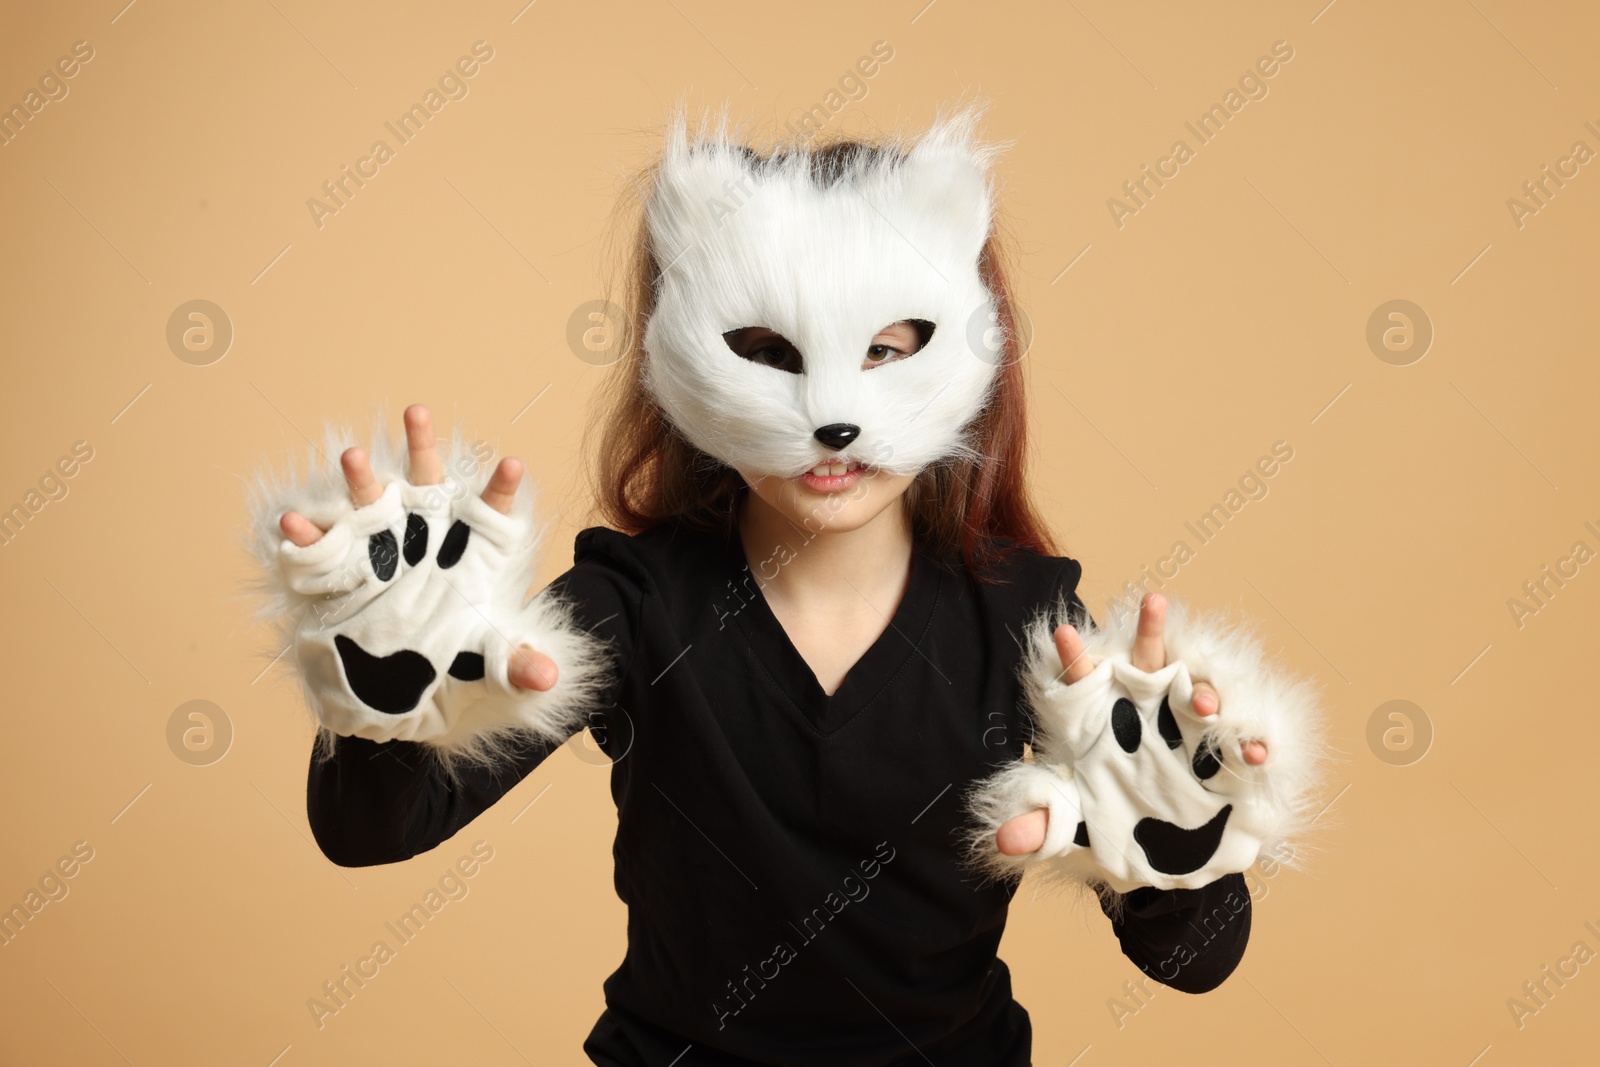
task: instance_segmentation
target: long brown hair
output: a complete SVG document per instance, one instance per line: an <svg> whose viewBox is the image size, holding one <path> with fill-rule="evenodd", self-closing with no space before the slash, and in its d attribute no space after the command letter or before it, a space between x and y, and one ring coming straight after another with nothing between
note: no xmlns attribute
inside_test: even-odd
<svg viewBox="0 0 1600 1067"><path fill-rule="evenodd" d="M732 530L744 481L736 471L705 453L679 434L644 385L642 337L655 305L662 269L642 215L660 165L653 161L634 178L631 195L621 198L610 233L629 235L618 267L613 267L612 292L621 294L623 319L613 342L624 355L614 364L598 394L600 416L588 433L599 430L598 448L591 439L585 443L599 514L608 525L631 535L672 520L700 528ZM1026 409L1020 334L1010 279L1009 245L998 217L979 258L980 277L995 299L1003 342L996 379L987 404L968 426L968 439L979 458L936 462L921 470L903 497L916 543L939 552L959 551L970 572L986 581L988 568L1019 547L1055 556L1055 543L1031 500L1026 483ZM876 156L887 148L855 139L840 139L810 150L813 177L822 185L838 179L846 162L859 155ZM747 147L743 152L755 163L763 158Z"/></svg>

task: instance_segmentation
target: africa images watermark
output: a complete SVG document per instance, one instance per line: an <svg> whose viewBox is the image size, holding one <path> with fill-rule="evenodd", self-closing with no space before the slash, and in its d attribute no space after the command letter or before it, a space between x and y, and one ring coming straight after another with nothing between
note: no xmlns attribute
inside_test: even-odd
<svg viewBox="0 0 1600 1067"><path fill-rule="evenodd" d="M843 877L839 889L830 890L819 905L801 919L798 927L791 921L787 924L794 930L801 948L815 940L847 905L864 901L872 891L869 882L880 874L883 866L893 861L898 853L888 842L884 841L875 846L874 857L858 861L859 874L853 869ZM728 1019L740 1013L768 984L780 976L782 968L798 957L798 949L789 940L780 940L774 945L771 955L759 961L754 968L746 963L739 977L726 982L728 997L723 1000L712 999L710 1005L719 1022L719 1030L726 1028Z"/></svg>
<svg viewBox="0 0 1600 1067"><path fill-rule="evenodd" d="M827 494L825 499L812 507L802 524L804 536L797 548L787 542L777 543L769 555L756 563L754 570L747 562L742 579L736 584L732 578L725 583L730 596L715 600L712 605L719 617L719 630L726 627L726 620L740 611L761 594L760 589L775 578L782 567L798 558L799 552L829 526L827 521L848 503L862 498L870 491L869 480L881 474L880 468L872 465L865 475L847 490ZM887 444L881 443L874 450L874 458L881 462L887 459L892 450Z"/></svg>
<svg viewBox="0 0 1600 1067"><path fill-rule="evenodd" d="M38 79L36 88L29 88L20 101L0 112L0 147L6 147L21 134L29 124L36 121L50 103L59 103L67 98L70 92L69 81L81 71L82 66L94 60L96 53L92 45L85 40L79 40L72 45L71 53L57 59Z"/></svg>
<svg viewBox="0 0 1600 1067"><path fill-rule="evenodd" d="M37 888L30 887L19 902L0 914L0 947L8 947L29 924L34 922L49 903L64 901L70 892L68 881L80 873L82 866L93 860L95 853L93 846L85 840L78 840L72 847L70 854L62 854L37 881Z"/></svg>
<svg viewBox="0 0 1600 1067"><path fill-rule="evenodd" d="M820 133L826 127L827 123L850 103L864 101L870 90L867 80L876 76L895 56L894 48L884 39L873 43L870 54L862 55L851 68L847 68L836 83L837 87L829 89L822 100L803 110L799 118L788 123L786 129L791 135Z"/></svg>
<svg viewBox="0 0 1600 1067"><path fill-rule="evenodd" d="M307 199L306 206L317 229L324 228L327 218L338 214L365 184L379 175L382 167L396 157L399 147L410 143L448 103L465 99L470 93L469 83L495 55L494 48L481 39L471 46L471 54L461 56L422 95L420 102L415 102L395 120L384 124L397 143L393 146L385 139L374 140L368 154L357 159L353 168L348 164L341 165L339 176L324 182L322 188L325 200L314 196Z"/></svg>
<svg viewBox="0 0 1600 1067"><path fill-rule="evenodd" d="M49 503L64 500L70 491L69 481L79 473L82 467L94 458L95 450L87 440L80 440L73 444L70 454L60 456L37 480L38 489L30 488L22 496L19 502L0 512L0 546L8 546L22 531Z"/></svg>
<svg viewBox="0 0 1600 1067"><path fill-rule="evenodd" d="M1269 453L1261 455L1238 479L1235 487L1230 487L1218 501L1194 520L1185 522L1184 528L1195 540L1195 546L1182 537L1174 541L1167 554L1151 565L1147 563L1141 568L1137 579L1128 579L1122 585L1119 595L1139 599L1144 594L1161 590L1167 582L1176 578L1182 567L1196 559L1199 548L1211 543L1234 518L1251 502L1265 499L1270 493L1269 481L1296 455L1293 446L1285 440L1277 440Z"/></svg>
<svg viewBox="0 0 1600 1067"><path fill-rule="evenodd" d="M1507 997L1506 1006L1518 1030L1524 1029L1528 1018L1537 1015L1549 1006L1559 992L1581 973L1581 968L1596 957L1596 951L1583 939L1574 942L1569 954L1558 959L1554 965L1544 964L1536 978L1525 981L1522 986L1523 997ZM1590 934L1600 938L1600 928L1593 919L1582 924Z"/></svg>
<svg viewBox="0 0 1600 1067"><path fill-rule="evenodd" d="M1243 872L1249 900L1252 906L1260 904L1271 891L1270 880L1276 877L1295 854L1293 847L1285 842L1261 854L1257 866ZM1125 980L1120 995L1108 997L1106 1007L1119 1030L1124 1029L1127 1020L1143 1011L1155 997L1158 989L1151 986L1152 973L1148 971L1137 981ZM1245 909L1245 901L1231 891L1221 905L1212 909L1211 915L1200 920L1204 930L1190 925L1208 944ZM1169 956L1155 966L1162 984L1177 977L1182 967L1199 956L1186 940Z"/></svg>
<svg viewBox="0 0 1600 1067"><path fill-rule="evenodd" d="M323 1029L327 1020L349 1006L358 992L381 973L381 968L395 959L399 948L413 941L450 902L464 900L471 890L468 884L495 855L493 847L483 839L472 844L470 855L462 855L437 879L436 887L430 887L421 899L395 920L384 923L384 928L395 940L393 947L385 937L374 941L367 955L342 966L337 976L324 982L321 995L308 998L305 1004L318 1029Z"/></svg>
<svg viewBox="0 0 1600 1067"><path fill-rule="evenodd" d="M1542 565L1538 576L1522 582L1522 597L1513 596L1507 599L1506 606L1517 629L1523 629L1527 620L1541 612L1570 581L1579 575L1581 567L1596 558L1596 551L1580 538L1572 544L1566 554L1556 559L1553 565L1548 563ZM1588 532L1600 539L1600 531L1593 521L1585 521L1583 525Z"/></svg>
<svg viewBox="0 0 1600 1067"><path fill-rule="evenodd" d="M1596 151L1580 138L1572 144L1567 155L1557 159L1553 169L1549 164L1543 165L1539 176L1523 182L1522 190L1526 200L1513 196L1507 199L1506 206L1516 229L1521 230L1528 219L1542 211L1565 185L1581 173L1581 168L1596 157ZM1584 123L1584 128L1600 139L1600 129L1592 119Z"/></svg>
<svg viewBox="0 0 1600 1067"><path fill-rule="evenodd" d="M1123 183L1124 200L1113 195L1105 201L1112 222L1120 231L1128 218L1140 212L1166 183L1180 174L1182 167L1196 157L1198 148L1210 143L1250 102L1264 100L1269 92L1268 81L1296 56L1293 48L1285 39L1273 43L1270 54L1263 55L1237 80L1237 88L1230 87L1221 99L1192 122L1187 121L1183 124L1196 141L1195 147L1182 137L1176 140L1166 155L1156 160L1154 166L1143 164L1140 175Z"/></svg>

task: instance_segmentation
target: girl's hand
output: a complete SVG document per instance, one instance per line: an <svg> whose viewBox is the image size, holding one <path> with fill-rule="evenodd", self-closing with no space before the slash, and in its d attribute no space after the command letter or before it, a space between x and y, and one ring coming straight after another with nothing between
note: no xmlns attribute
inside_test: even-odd
<svg viewBox="0 0 1600 1067"><path fill-rule="evenodd" d="M1165 621L1166 599L1158 593L1149 593L1142 599L1138 631L1131 657L1132 665L1146 673L1161 670L1167 663L1163 629ZM1021 855L1037 851L1044 844L1048 823L1048 811L1036 809L1002 824L996 834L997 848L1004 855ZM1069 685L1089 675L1096 665L1084 650L1081 637L1072 625L1061 625L1054 633L1055 645L1063 667L1062 679ZM1220 702L1216 689L1206 682L1195 682L1193 704L1196 713L1204 717L1220 713ZM1253 766L1264 763L1267 757L1266 745L1258 741L1249 741L1242 746L1242 757Z"/></svg>
<svg viewBox="0 0 1600 1067"><path fill-rule="evenodd" d="M410 462L410 482L415 485L438 485L443 479L443 463L437 449L431 415L425 406L416 404L405 408L404 419ZM372 504L382 496L384 487L377 482L365 450L353 447L341 454L341 466L355 506L359 508ZM556 683L558 672L556 665L549 657L524 644L509 669L510 682L522 688L542 691L551 689ZM501 460L481 496L484 501L501 514L509 514L522 473L522 463L509 455ZM304 547L319 541L326 532L295 511L287 511L280 519L279 526L285 537L297 546Z"/></svg>

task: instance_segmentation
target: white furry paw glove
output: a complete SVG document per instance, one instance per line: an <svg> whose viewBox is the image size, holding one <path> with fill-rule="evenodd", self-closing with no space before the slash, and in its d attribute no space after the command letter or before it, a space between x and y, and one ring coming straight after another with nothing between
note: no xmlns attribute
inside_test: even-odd
<svg viewBox="0 0 1600 1067"><path fill-rule="evenodd" d="M351 500L337 458L350 441L336 430L305 483L262 484L254 502L257 557L265 569L264 582L319 724L335 734L430 743L440 755L486 758L517 733L563 741L579 727L591 704L603 653L593 638L573 624L568 607L545 594L528 599L539 538L529 486L519 486L509 514L502 514L479 496L489 475L458 435L447 455L451 479L440 484L410 485L393 445L380 436L371 449L372 474L384 488L377 500L359 508ZM508 678L511 659L524 644L550 657L560 667L557 685L543 692L519 688ZM291 509L326 531L318 541L302 546L282 537L276 522Z"/></svg>
<svg viewBox="0 0 1600 1067"><path fill-rule="evenodd" d="M1273 669L1250 634L1217 618L1191 622L1181 605L1171 601L1165 626L1166 666L1149 672L1132 665L1139 611L1125 606L1113 610L1111 627L1081 629L1083 651L1095 665L1087 675L1067 684L1049 621L1038 619L1030 627L1024 680L1037 728L1031 761L1014 763L978 786L970 801L980 827L972 839L976 859L995 874L1018 874L1037 865L1052 877L1128 892L1134 888L1195 889L1252 866L1264 851L1292 855L1290 839L1306 828L1322 764L1324 724L1312 686ZM994 832L1007 821L1037 808L1048 812L1044 844L1033 854L1000 854ZM1219 707L1203 716L1194 707L1195 685L1203 681L1215 688ZM1258 765L1245 761L1241 745L1263 742L1268 757Z"/></svg>

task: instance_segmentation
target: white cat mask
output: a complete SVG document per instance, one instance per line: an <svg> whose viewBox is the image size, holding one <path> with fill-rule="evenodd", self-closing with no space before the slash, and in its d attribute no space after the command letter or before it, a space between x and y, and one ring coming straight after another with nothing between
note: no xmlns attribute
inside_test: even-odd
<svg viewBox="0 0 1600 1067"><path fill-rule="evenodd" d="M670 126L655 188L646 207L646 225L663 272L644 340L646 386L677 428L695 447L736 469L792 478L821 462L858 461L890 474L912 474L940 459L972 453L962 430L983 408L999 368L997 353L986 344L997 318L994 299L980 277L979 258L990 231L993 207L988 169L998 149L974 143L975 109L938 120L911 147L890 142L879 156L849 155L832 168L805 149L787 148L762 161L727 137L726 126L691 142L681 113ZM803 361L798 373L753 361L733 352L725 333L764 326L791 342ZM933 327L920 352L882 365L862 367L869 344L886 326L908 320Z"/></svg>

